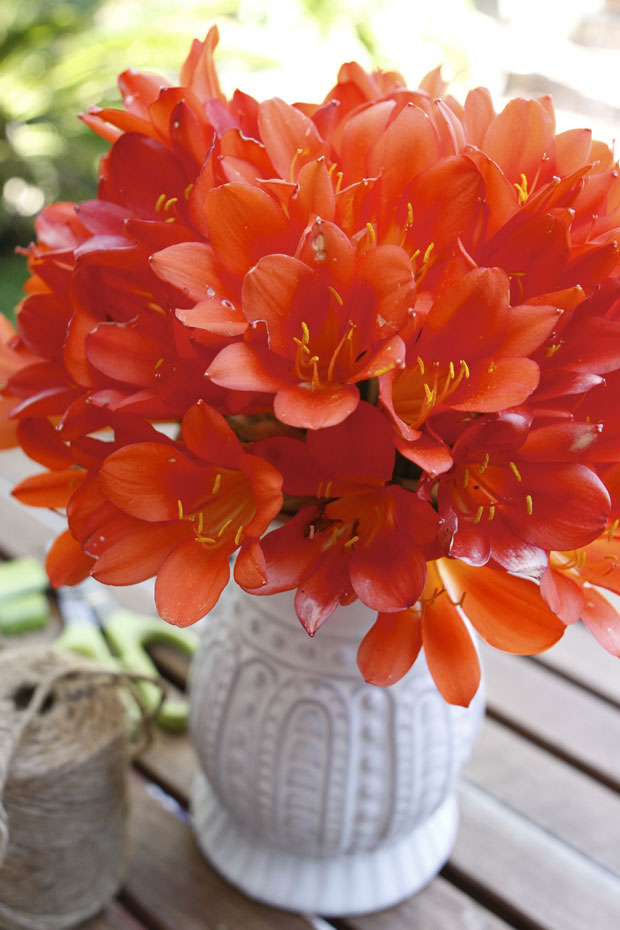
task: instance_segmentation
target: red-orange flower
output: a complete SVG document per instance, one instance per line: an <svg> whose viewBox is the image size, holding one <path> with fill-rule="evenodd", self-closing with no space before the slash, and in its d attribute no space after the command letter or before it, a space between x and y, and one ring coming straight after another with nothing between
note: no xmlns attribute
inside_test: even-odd
<svg viewBox="0 0 620 930"><path fill-rule="evenodd" d="M248 546L263 533L281 508L281 477L276 470L261 458L247 454L223 418L207 405L200 402L189 409L182 422L184 445L171 442L147 442L123 445L104 460L99 475L99 486L115 511L86 526L82 547L97 560L92 574L102 582L127 584L156 573L155 602L162 617L181 626L193 623L213 607L228 580L230 555L240 547Z"/></svg>

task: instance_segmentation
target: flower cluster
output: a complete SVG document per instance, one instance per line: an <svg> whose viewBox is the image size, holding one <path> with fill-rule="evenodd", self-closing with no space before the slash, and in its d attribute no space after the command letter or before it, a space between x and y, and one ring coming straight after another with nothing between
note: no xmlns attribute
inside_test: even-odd
<svg viewBox="0 0 620 930"><path fill-rule="evenodd" d="M360 646L359 663L366 680L387 685L405 674L423 645L433 676L447 701L467 704L478 686L479 666L464 614L487 642L514 653L539 653L560 638L567 624L581 618L607 649L620 655L620 621L598 586L620 592L620 409L616 401L620 380L620 182L612 153L584 128L556 134L551 100L513 100L497 114L486 89L472 90L463 106L448 94L437 70L411 91L397 73L373 73L347 63L323 103L290 105L277 98L259 103L241 91L225 99L212 62L218 32L213 28L203 43L195 41L175 87L153 74L125 72L120 79L124 110L92 108L82 118L111 144L101 166L97 199L83 204L55 203L37 219L38 241L27 250L31 277L18 314L17 333L0 357L8 379L3 398L23 450L48 469L14 489L21 502L67 510L69 528L49 552L48 571L54 584L75 583L89 573L105 583L128 584L156 575L156 608L171 623L190 624L212 608L228 580L231 554L236 582L255 595L296 589L295 608L310 635L338 608L358 598L379 616Z"/></svg>

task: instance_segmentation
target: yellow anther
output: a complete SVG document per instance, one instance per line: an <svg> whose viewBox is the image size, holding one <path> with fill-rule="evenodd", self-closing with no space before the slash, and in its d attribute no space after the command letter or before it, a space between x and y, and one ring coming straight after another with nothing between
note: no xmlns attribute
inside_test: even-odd
<svg viewBox="0 0 620 930"><path fill-rule="evenodd" d="M212 544L213 544L217 541L214 538L205 536L196 536L195 539L198 542Z"/></svg>
<svg viewBox="0 0 620 930"><path fill-rule="evenodd" d="M427 401L430 404L432 404L434 399L434 395L428 384L425 382L424 384L424 388Z"/></svg>
<svg viewBox="0 0 620 930"><path fill-rule="evenodd" d="M164 212L168 211L172 206L178 202L178 198L176 197L170 197L165 203L164 208Z"/></svg>
<svg viewBox="0 0 620 930"><path fill-rule="evenodd" d="M328 285L328 289L340 306L343 306L344 301L339 293L334 287Z"/></svg>
<svg viewBox="0 0 620 930"><path fill-rule="evenodd" d="M318 355L314 355L309 358L307 362L308 365L314 365L319 362L319 357Z"/></svg>
<svg viewBox="0 0 620 930"><path fill-rule="evenodd" d="M373 224L370 222L365 223L369 233L371 247L374 247L376 244L376 233Z"/></svg>
<svg viewBox="0 0 620 930"><path fill-rule="evenodd" d="M215 478L213 484L211 493L216 494L219 490L221 483L222 477L220 473L218 473Z"/></svg>
<svg viewBox="0 0 620 930"><path fill-rule="evenodd" d="M240 525L238 528L234 539L235 545L239 545L242 537L243 535L243 525Z"/></svg>
<svg viewBox="0 0 620 930"><path fill-rule="evenodd" d="M470 371L467 364L464 359L460 359L460 364L464 372L466 378L468 379L470 376Z"/></svg>
<svg viewBox="0 0 620 930"><path fill-rule="evenodd" d="M613 540L614 533L620 522L620 519L615 519L609 528L608 533L608 541L611 543Z"/></svg>
<svg viewBox="0 0 620 930"><path fill-rule="evenodd" d="M294 174L296 163L300 155L302 155L304 151L302 148L297 148L292 160L290 168L290 181L294 181Z"/></svg>
<svg viewBox="0 0 620 930"><path fill-rule="evenodd" d="M449 371L450 379L454 379L455 377L455 372L454 365L452 361L450 361L449 366Z"/></svg>
<svg viewBox="0 0 620 930"><path fill-rule="evenodd" d="M341 186L343 178L343 173L342 171L338 171L336 177L336 181L335 192L336 196L340 191Z"/></svg>
<svg viewBox="0 0 620 930"><path fill-rule="evenodd" d="M545 354L546 358L550 358L554 356L557 351L561 348L561 343L556 343L558 344L554 344L547 348Z"/></svg>
<svg viewBox="0 0 620 930"><path fill-rule="evenodd" d="M488 520L489 522L493 520L495 515L495 505L490 505L489 510L488 516Z"/></svg>
<svg viewBox="0 0 620 930"><path fill-rule="evenodd" d="M519 483L522 481L522 477L518 469L516 464L512 461L510 461L509 466L516 478Z"/></svg>
<svg viewBox="0 0 620 930"><path fill-rule="evenodd" d="M426 264L430 258L431 254L434 249L434 242L431 242L425 251L423 258L423 264Z"/></svg>
<svg viewBox="0 0 620 930"><path fill-rule="evenodd" d="M515 182L514 186L518 192L520 205L523 205L527 200L529 195L528 188L528 183L526 175L522 172L520 176L521 182L520 184Z"/></svg>
<svg viewBox="0 0 620 930"><path fill-rule="evenodd" d="M417 364L419 368L421 375L423 376L425 372L425 368L424 363L421 357L417 355Z"/></svg>
<svg viewBox="0 0 620 930"><path fill-rule="evenodd" d="M526 503L527 511L528 515L532 515L533 509L533 505L532 496L528 494L525 499L526 499Z"/></svg>
<svg viewBox="0 0 620 930"><path fill-rule="evenodd" d="M154 370L156 371L160 369L164 363L164 359L163 358L159 358L157 362L156 362L154 366Z"/></svg>
<svg viewBox="0 0 620 930"><path fill-rule="evenodd" d="M156 212L159 212L162 208L167 198L165 193L161 193L156 201L155 208Z"/></svg>
<svg viewBox="0 0 620 930"><path fill-rule="evenodd" d="M331 178L337 166L337 162L333 162L328 170L328 174L330 178Z"/></svg>
<svg viewBox="0 0 620 930"><path fill-rule="evenodd" d="M184 190L184 198L187 202L188 201L194 187L194 183L193 182L189 184L188 184L186 188Z"/></svg>
<svg viewBox="0 0 620 930"><path fill-rule="evenodd" d="M310 337L308 325L303 321L301 322L302 336L302 341L304 345L308 345Z"/></svg>
<svg viewBox="0 0 620 930"><path fill-rule="evenodd" d="M229 518L220 528L217 533L217 536L220 537L222 536L226 529L232 522L232 518Z"/></svg>
<svg viewBox="0 0 620 930"><path fill-rule="evenodd" d="M413 210L412 205L409 201L407 204L407 225L408 227L413 225Z"/></svg>
<svg viewBox="0 0 620 930"><path fill-rule="evenodd" d="M151 302L147 303L147 308L159 313L162 314L166 315L166 313L162 307L158 304L154 302Z"/></svg>
<svg viewBox="0 0 620 930"><path fill-rule="evenodd" d="M204 527L204 515L201 510L198 515L198 525L197 529L198 531L197 535L202 536Z"/></svg>
<svg viewBox="0 0 620 930"><path fill-rule="evenodd" d="M165 223L173 223L176 221L175 218L176 217L168 217L165 221Z"/></svg>
<svg viewBox="0 0 620 930"><path fill-rule="evenodd" d="M478 524L481 521L484 510L484 505L479 505L478 509L474 518L474 524Z"/></svg>
<svg viewBox="0 0 620 930"><path fill-rule="evenodd" d="M489 462L489 454L485 452L482 462L478 468L478 473L482 475L488 466Z"/></svg>
<svg viewBox="0 0 620 930"><path fill-rule="evenodd" d="M358 541L360 537L356 535L352 537L344 544L344 548L346 549L350 548Z"/></svg>
<svg viewBox="0 0 620 930"><path fill-rule="evenodd" d="M464 489L468 486L469 480L470 475L469 470L466 466L463 472L463 478L462 485Z"/></svg>
<svg viewBox="0 0 620 930"><path fill-rule="evenodd" d="M331 490L333 482L331 480L326 483L324 495L326 498L330 498Z"/></svg>
<svg viewBox="0 0 620 930"><path fill-rule="evenodd" d="M178 518L182 520L184 516L182 501L179 499L177 500L178 510Z"/></svg>

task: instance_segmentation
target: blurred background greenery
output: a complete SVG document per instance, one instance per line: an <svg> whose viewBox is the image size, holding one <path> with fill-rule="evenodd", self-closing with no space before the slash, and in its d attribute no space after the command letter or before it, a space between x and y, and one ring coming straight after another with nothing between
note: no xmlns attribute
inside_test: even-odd
<svg viewBox="0 0 620 930"><path fill-rule="evenodd" d="M15 245L27 245L33 238L34 217L44 205L55 200L81 201L95 195L98 160L108 145L76 118L90 103L118 105L116 76L128 67L159 72L173 83L194 36L203 38L209 26L216 21L222 34L216 61L225 92L231 93L237 85L260 99L277 94L288 100L320 100L334 83L339 64L354 58L367 67L397 67L412 85L439 62L446 62L454 94L462 99L468 88L482 82L501 100L514 54L530 54L541 40L541 59L549 60L550 43L566 37L584 11L615 4L615 0L559 0L563 17L551 17L547 36L544 26L522 43L515 43L508 26L525 27L524 6L535 4L540 19L539 0L339 0L164 0L1 0L0 13L0 311L10 315L20 296L26 273L24 257L14 254ZM532 59L524 70L538 70ZM546 0L547 6L556 7L556 0ZM535 84L527 94L535 96Z"/></svg>

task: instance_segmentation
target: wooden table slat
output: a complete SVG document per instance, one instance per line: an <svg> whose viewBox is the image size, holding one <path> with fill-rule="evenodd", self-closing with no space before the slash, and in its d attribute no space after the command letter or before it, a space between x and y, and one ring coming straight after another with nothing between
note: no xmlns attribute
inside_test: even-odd
<svg viewBox="0 0 620 930"><path fill-rule="evenodd" d="M484 723L473 755L465 770L465 777L479 788L543 828L602 867L620 876L620 795L493 720L487 719Z"/></svg>
<svg viewBox="0 0 620 930"><path fill-rule="evenodd" d="M581 623L576 623L568 628L562 639L551 649L537 657L533 660L567 677L596 694L600 695L620 707L620 661L605 650Z"/></svg>
<svg viewBox="0 0 620 930"><path fill-rule="evenodd" d="M501 919L444 879L439 876L427 887L400 906L371 915L347 919L343 924L352 930L512 930L512 925Z"/></svg>
<svg viewBox="0 0 620 930"><path fill-rule="evenodd" d="M460 789L461 821L457 842L450 861L457 870L477 885L486 889L541 930L617 930L620 925L620 879L592 863L589 859L570 848L537 825L489 796L475 786L465 783Z"/></svg>
<svg viewBox="0 0 620 930"><path fill-rule="evenodd" d="M130 913L120 904L113 899L100 914L94 917L82 925L78 930L151 930L149 928Z"/></svg>
<svg viewBox="0 0 620 930"><path fill-rule="evenodd" d="M489 712L529 736L620 791L620 713L607 702L555 675L551 674L542 666L527 659L498 652L483 644L481 651L487 682Z"/></svg>
<svg viewBox="0 0 620 930"><path fill-rule="evenodd" d="M131 818L133 858L123 896L130 904L134 902L159 930L272 930L311 930L311 924L303 917L280 911L251 901L230 886L211 869L198 849L190 826L154 797L143 780L136 776L131 781L132 814Z"/></svg>

